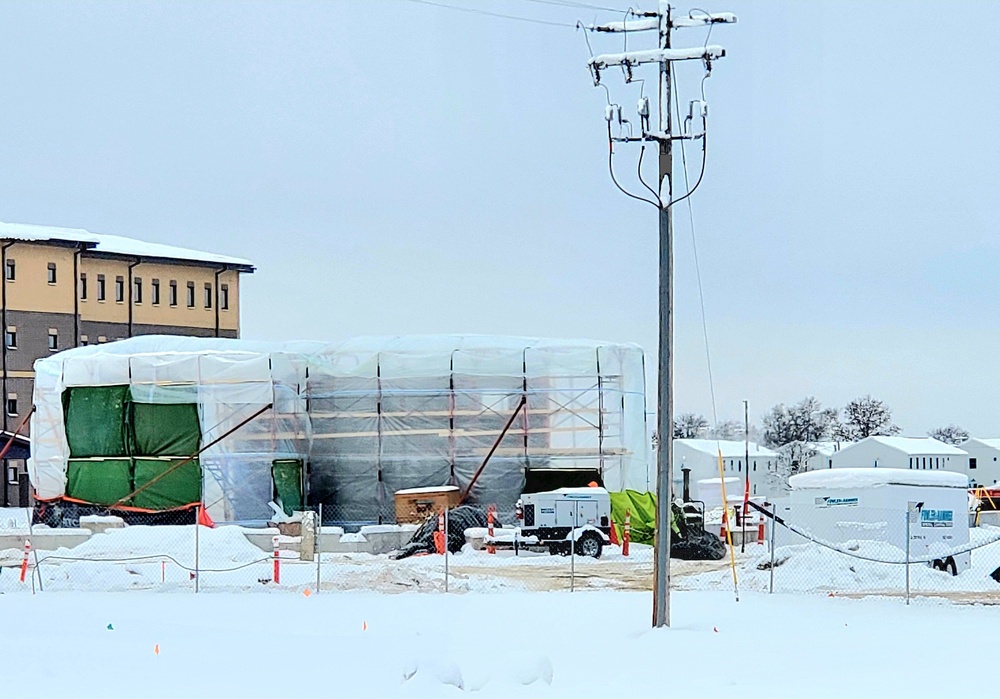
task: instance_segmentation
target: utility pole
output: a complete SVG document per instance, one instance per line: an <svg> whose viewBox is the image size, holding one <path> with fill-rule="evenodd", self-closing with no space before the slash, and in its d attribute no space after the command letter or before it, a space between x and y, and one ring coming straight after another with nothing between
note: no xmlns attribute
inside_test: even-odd
<svg viewBox="0 0 1000 699"><path fill-rule="evenodd" d="M749 447L749 431L748 408L748 401L744 399L745 427L744 431L745 439L745 483L744 500L741 517L742 526L741 549L741 553L745 553L746 533L746 519L748 508L747 504L750 494L750 476Z"/></svg>
<svg viewBox="0 0 1000 699"><path fill-rule="evenodd" d="M657 417L658 440L656 486L657 503L654 543L653 627L670 626L670 576L672 481L673 397L673 269L672 205L690 196L693 190L676 200L673 195L672 142L679 139L701 140L704 158L707 111L702 101L694 101L681 133L675 133L671 112L672 88L672 62L686 60L703 60L709 72L712 60L726 56L722 46L708 45L693 48L673 49L671 39L672 30L683 27L706 27L718 23L734 23L737 17L730 13L710 13L693 9L688 15L674 17L668 0L660 0L657 12L628 12L625 20L586 27L591 31L613 33L658 31L658 49L593 56L588 63L596 86L600 85L601 71L612 66L621 67L627 83L633 80L633 68L650 63L658 63L658 121L656 131L650 128L648 98L639 99L638 109L642 134L611 136L611 124L617 115L619 128L629 121L623 118L620 106L609 103L606 109L612 152L614 143L656 143L658 147L658 187L653 200L631 194L615 183L626 194L654 205L658 210L659 238L659 311ZM695 132L695 118L701 119L701 132ZM609 161L609 169L614 180L614 168Z"/></svg>
<svg viewBox="0 0 1000 699"><path fill-rule="evenodd" d="M657 508L654 533L653 627L670 626L669 604L672 502L673 382L673 238L672 209L669 204L673 199L672 174L671 64L663 60L659 65L659 131L667 136L659 141L658 178L660 196L659 217L659 318L658 351L658 431L660 438L657 456ZM659 22L659 44L663 50L671 49L671 7L661 2Z"/></svg>

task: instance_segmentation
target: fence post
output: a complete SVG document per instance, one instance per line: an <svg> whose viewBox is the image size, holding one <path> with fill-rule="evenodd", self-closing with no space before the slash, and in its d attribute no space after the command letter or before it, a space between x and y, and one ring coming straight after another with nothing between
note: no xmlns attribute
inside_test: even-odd
<svg viewBox="0 0 1000 699"><path fill-rule="evenodd" d="M769 544L770 552L769 583L769 594L773 594L774 590L775 546L776 514L776 504L772 503L771 508L771 515Z"/></svg>
<svg viewBox="0 0 1000 699"><path fill-rule="evenodd" d="M315 539L316 543L316 592L320 593L321 575L321 566L322 548L321 535L323 523L323 504L319 502L318 511L318 521L316 527Z"/></svg>
<svg viewBox="0 0 1000 699"><path fill-rule="evenodd" d="M579 502L574 500L574 514L571 529L571 544L570 548L571 566L571 592L575 592L575 554L576 532L576 525L578 521L578 508Z"/></svg>
<svg viewBox="0 0 1000 699"><path fill-rule="evenodd" d="M200 552L200 531L202 516L200 504L196 509L195 534L195 544L194 573L195 593L198 594L200 587L200 574L199 570Z"/></svg>
<svg viewBox="0 0 1000 699"><path fill-rule="evenodd" d="M910 527L911 511L912 505L908 505L906 515L906 541L905 552L906 560L905 564L906 576L905 601L907 607L910 603L910 533Z"/></svg>
<svg viewBox="0 0 1000 699"><path fill-rule="evenodd" d="M450 556L449 545L449 507L446 503L444 513L444 535L445 543L444 576L444 592L449 593L449 560Z"/></svg>
<svg viewBox="0 0 1000 699"><path fill-rule="evenodd" d="M273 548L273 580L276 585L280 585L280 565L279 542L279 537L275 536L272 540Z"/></svg>
<svg viewBox="0 0 1000 699"><path fill-rule="evenodd" d="M35 568L38 578L38 592L44 592L44 588L39 558L37 549L33 549L33 553ZM28 509L27 517L29 536L30 538L34 538L33 528L34 510L34 505ZM34 578L32 576L32 592L35 593Z"/></svg>

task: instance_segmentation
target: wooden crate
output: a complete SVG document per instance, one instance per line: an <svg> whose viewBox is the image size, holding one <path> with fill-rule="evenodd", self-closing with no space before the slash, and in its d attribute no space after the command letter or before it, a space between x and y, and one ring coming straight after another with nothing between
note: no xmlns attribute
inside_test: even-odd
<svg viewBox="0 0 1000 699"><path fill-rule="evenodd" d="M440 486L434 487L406 489L398 491L394 494L396 518L396 523L421 523L433 514L440 512L443 507L454 507L458 505L461 492L456 486Z"/></svg>

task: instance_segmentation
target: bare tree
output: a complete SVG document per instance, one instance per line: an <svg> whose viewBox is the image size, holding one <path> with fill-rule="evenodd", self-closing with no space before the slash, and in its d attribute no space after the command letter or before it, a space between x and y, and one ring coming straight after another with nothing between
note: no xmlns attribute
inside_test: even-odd
<svg viewBox="0 0 1000 699"><path fill-rule="evenodd" d="M702 415L691 413L684 413L677 416L673 422L673 439L694 439L704 437L709 426L708 420Z"/></svg>
<svg viewBox="0 0 1000 699"><path fill-rule="evenodd" d="M932 437L948 444L957 445L969 439L969 432L962 428L953 424L949 424L948 426L936 428L928 432L928 436Z"/></svg>
<svg viewBox="0 0 1000 699"><path fill-rule="evenodd" d="M897 434L901 431L899 427L893 424L891 410L884 402L868 395L849 402L844 409L844 427L845 435L851 439L858 440L871 436L889 436Z"/></svg>

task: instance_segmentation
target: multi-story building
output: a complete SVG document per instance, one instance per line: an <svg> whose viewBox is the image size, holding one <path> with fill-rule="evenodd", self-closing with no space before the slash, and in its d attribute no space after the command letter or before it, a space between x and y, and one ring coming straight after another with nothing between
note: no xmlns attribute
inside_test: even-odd
<svg viewBox="0 0 1000 699"><path fill-rule="evenodd" d="M112 235L96 234L80 229L0 223L0 319L5 333L0 348L0 380L2 384L2 430L27 434L26 418L32 406L33 366L35 360L66 348L108 342L137 335L160 334L239 338L239 303L240 273L252 273L255 267L247 260ZM29 491L23 459L5 459L0 505L27 506Z"/></svg>

